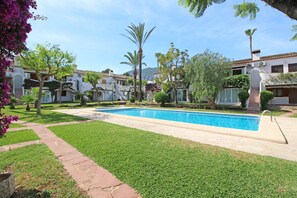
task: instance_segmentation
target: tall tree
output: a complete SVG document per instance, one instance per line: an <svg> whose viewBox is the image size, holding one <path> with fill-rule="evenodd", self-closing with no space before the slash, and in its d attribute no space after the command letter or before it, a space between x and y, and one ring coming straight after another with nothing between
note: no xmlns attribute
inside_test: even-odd
<svg viewBox="0 0 297 198"><path fill-rule="evenodd" d="M188 7L191 13L195 14L196 18L202 16L207 8L214 4L220 4L226 2L226 0L178 0L179 4L185 6L183 7ZM268 5L282 12L291 18L295 20L297 20L297 2L294 0L285 0L287 1L279 0L260 0L264 2ZM259 12L259 8L258 8L256 3L253 3L244 1L240 4L236 4L233 6L235 10L235 15L238 16L245 17L250 16L251 18L255 18L256 14Z"/></svg>
<svg viewBox="0 0 297 198"><path fill-rule="evenodd" d="M166 54L158 53L156 53L156 55L158 63L158 69L160 76L160 77L156 79L157 82L162 88L165 92L170 92L168 91L174 90L176 104L178 103L177 96L177 87L179 84L183 84L184 74L184 66L189 56L188 57L188 52L187 50L183 51L178 50L180 49L175 48L173 43L171 43L169 49Z"/></svg>
<svg viewBox="0 0 297 198"><path fill-rule="evenodd" d="M134 82L133 80L134 90L134 96L135 100L137 97L137 93L136 95L137 91L136 92L137 88L136 82L137 78L137 66L139 63L139 55L134 49L133 55L131 52L127 52L127 54L123 56L129 61L119 63L121 64L125 64L128 65L132 67L134 71L133 74ZM146 63L141 63L144 65L146 65ZM144 57L145 56L141 57L144 58Z"/></svg>
<svg viewBox="0 0 297 198"><path fill-rule="evenodd" d="M2 137L6 133L10 123L14 120L18 120L18 116L10 116L6 115L1 111L10 101L11 94L10 79L6 77L6 72L12 63L14 59L15 54L18 54L22 50L26 48L25 43L28 33L31 32L31 26L28 22L28 19L32 18L33 14L31 9L36 9L37 7L35 0L0 0L0 137Z"/></svg>
<svg viewBox="0 0 297 198"><path fill-rule="evenodd" d="M110 71L113 71L109 68L107 68L103 70L100 72L103 73L109 74Z"/></svg>
<svg viewBox="0 0 297 198"><path fill-rule="evenodd" d="M253 57L252 58L253 44L253 35L257 29L256 28L254 29L249 29L245 30L245 34L249 37L250 45L250 53L252 59Z"/></svg>
<svg viewBox="0 0 297 198"><path fill-rule="evenodd" d="M183 6L189 8L190 12L194 14L196 16L194 17L199 17L203 15L206 9L214 4L220 4L226 2L226 0L179 0L178 3ZM262 1L267 5L271 6L271 7L276 9L285 14L289 17L294 20L297 20L297 1L295 0L260 0ZM257 14L260 10L256 2L248 2L244 0L241 4L234 4L233 7L235 11L235 17L239 16L243 18L248 17L252 20L256 18Z"/></svg>
<svg viewBox="0 0 297 198"><path fill-rule="evenodd" d="M37 44L35 50L26 50L21 53L19 60L22 66L27 69L33 70L36 74L38 80L39 86L39 91L37 103L37 112L36 110L37 115L41 115L41 105L42 93L45 80L49 78L50 76L54 76L63 71L73 66L75 58L71 53L65 52L60 49L58 45L44 44L46 45Z"/></svg>
<svg viewBox="0 0 297 198"><path fill-rule="evenodd" d="M216 104L216 99L219 92L222 88L224 82L224 78L230 73L231 65L231 61L218 53L214 53L207 50L202 54L198 54L191 58L191 60L186 64L185 68L187 81L191 84L192 88L192 94L196 101L201 101L202 98L206 97L211 108L215 110Z"/></svg>
<svg viewBox="0 0 297 198"><path fill-rule="evenodd" d="M138 48L139 62L139 79L140 83L139 88L139 102L143 101L142 100L142 64L143 50L143 46L149 37L150 35L156 27L156 26L151 29L147 32L145 32L145 23L139 23L139 25L137 27L136 25L132 23L129 27L128 25L128 29L124 29L128 32L128 36L122 34L122 35L130 40L135 44L136 44Z"/></svg>
<svg viewBox="0 0 297 198"><path fill-rule="evenodd" d="M297 32L297 25L293 25L292 30L293 32ZM295 33L293 37L292 36L291 41L296 40L297 40L297 33Z"/></svg>
<svg viewBox="0 0 297 198"><path fill-rule="evenodd" d="M102 78L102 77L101 73L95 72L90 72L92 71L88 72L87 72L84 77L85 77L85 81L90 83L92 86L96 94L98 103L100 102L100 89L97 85Z"/></svg>

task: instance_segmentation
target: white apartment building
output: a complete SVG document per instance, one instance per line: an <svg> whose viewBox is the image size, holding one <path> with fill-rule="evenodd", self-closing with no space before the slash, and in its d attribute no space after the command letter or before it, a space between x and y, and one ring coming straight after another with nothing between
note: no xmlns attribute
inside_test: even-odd
<svg viewBox="0 0 297 198"><path fill-rule="evenodd" d="M128 100L130 96L130 92L131 86L127 82L129 77L126 76L115 74L111 71L107 74L102 72L102 79L98 82L97 86L101 91L99 101L124 100ZM73 75L65 77L65 79L62 83L61 102L71 102L75 101L75 97L76 93L85 93L89 91L94 94L89 100L97 100L97 97L90 83L84 81L84 76L88 71L84 70L80 70L76 69ZM12 91L16 98L20 98L29 90L33 87L38 87L38 83L35 72L30 70L25 69L19 66L12 66L12 71L7 71L7 76L12 77ZM60 93L57 85L55 90L51 90L49 85L54 82L58 83L52 75L45 82L44 89L44 95L42 99L42 103L49 103L56 102L60 98L59 93Z"/></svg>
<svg viewBox="0 0 297 198"><path fill-rule="evenodd" d="M274 98L271 102L271 104L282 105L292 105L297 104L297 82L294 83L281 81L277 82L271 82L269 79L282 73L292 73L297 72L297 52L288 53L272 55L268 56L260 56L260 50L256 50L252 52L253 58L234 61L232 68L233 75L246 74L250 75L250 100L257 99L259 98L259 93L264 90L269 90L273 92ZM218 99L218 103L220 104L239 105L239 100L237 96L240 90L237 88L224 88L220 93ZM259 103L259 100L256 101Z"/></svg>

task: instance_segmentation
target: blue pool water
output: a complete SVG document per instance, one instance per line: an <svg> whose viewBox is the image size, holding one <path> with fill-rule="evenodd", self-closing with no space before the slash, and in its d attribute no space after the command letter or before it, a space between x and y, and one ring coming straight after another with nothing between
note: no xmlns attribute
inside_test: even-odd
<svg viewBox="0 0 297 198"><path fill-rule="evenodd" d="M194 124L198 124L214 126L221 127L239 129L253 131L257 131L259 127L259 117L255 116L234 115L224 114L193 112L182 111L166 110L161 110L138 108L130 108L124 109L98 109L98 111L107 113L123 115L140 117L147 118L151 118L165 120L180 122L184 122Z"/></svg>

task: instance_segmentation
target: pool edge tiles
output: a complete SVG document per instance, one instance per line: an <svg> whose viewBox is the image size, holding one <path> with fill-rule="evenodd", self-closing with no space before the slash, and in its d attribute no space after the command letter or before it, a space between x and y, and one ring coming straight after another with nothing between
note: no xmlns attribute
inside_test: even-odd
<svg viewBox="0 0 297 198"><path fill-rule="evenodd" d="M163 120L150 118L146 118L133 116L122 115L105 112L98 111L98 109L93 109L94 113L103 115L106 118L113 118L128 119L143 122L147 122L157 124L165 125L173 127L190 129L202 132L209 132L218 134L235 136L260 140L278 143L285 144L287 143L276 121L271 122L269 116L262 116L259 122L259 129L256 133L252 131L238 129L219 127L204 125L198 124L184 123L173 121ZM125 108L118 108L121 109L132 109L123 107ZM227 115L235 115L233 114L229 114L221 113ZM251 115L243 115L246 116L253 116ZM179 110L173 110L176 111L181 111ZM213 112L208 112L211 114ZM192 112L194 111L189 111Z"/></svg>
<svg viewBox="0 0 297 198"><path fill-rule="evenodd" d="M185 123L204 125L210 126L221 127L229 129L247 130L251 132L257 132L259 128L259 116L240 115L228 114L221 114L204 112L182 111L157 109L145 108L119 108L117 109L111 109L107 110L107 109L102 110L102 109L98 110L98 111L107 113L137 117L156 119L171 121L179 122L184 124Z"/></svg>

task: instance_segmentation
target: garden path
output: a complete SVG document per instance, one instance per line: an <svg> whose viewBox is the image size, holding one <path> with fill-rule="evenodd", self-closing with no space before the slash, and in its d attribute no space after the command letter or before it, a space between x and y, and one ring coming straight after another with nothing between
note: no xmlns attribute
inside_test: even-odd
<svg viewBox="0 0 297 198"><path fill-rule="evenodd" d="M28 123L23 123L26 127L31 129L39 136L41 140L22 143L0 147L0 152L5 151L19 147L26 146L31 144L35 144L42 143L46 144L64 166L66 170L73 178L77 183L80 188L88 193L88 195L94 198L115 198L119 197L132 198L137 198L141 196L132 188L119 180L105 169L97 165L94 161L89 158L85 156L73 147L57 136L53 133L45 125L34 123ZM70 122L66 123L52 124L47 126L81 123L79 122Z"/></svg>

